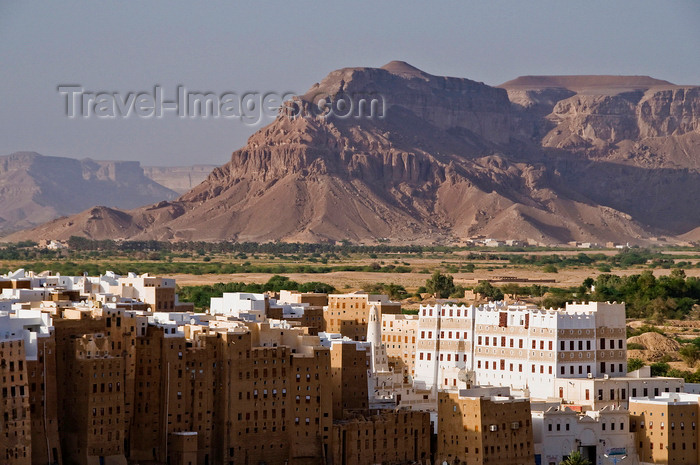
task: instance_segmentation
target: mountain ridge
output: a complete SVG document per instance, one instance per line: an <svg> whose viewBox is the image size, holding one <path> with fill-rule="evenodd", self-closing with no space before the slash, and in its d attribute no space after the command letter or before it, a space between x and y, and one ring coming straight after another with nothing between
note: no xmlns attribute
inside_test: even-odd
<svg viewBox="0 0 700 465"><path fill-rule="evenodd" d="M398 243L454 243L475 235L552 244L573 241L643 243L658 235L678 236L700 226L700 212L693 204L700 195L700 87L665 85L652 78L605 77L598 87L606 91L599 94L545 86L523 90L520 85L494 87L468 79L433 76L403 62L392 62L381 68L345 68L334 71L287 105L272 123L252 135L245 146L233 153L230 161L178 199L125 212L125 217L110 213L97 220L114 223L98 228L87 225L87 216L62 219L9 238L65 238L73 233L95 238L114 238L115 225L126 232L122 238L172 240L331 241L347 239L361 243L385 239ZM387 109L381 118L354 118L335 114L322 116L312 111L322 98L338 101L345 96L380 96ZM596 87L592 76L578 81L590 89ZM613 81L623 85L620 92L608 92ZM547 81L562 84L561 77Z"/></svg>

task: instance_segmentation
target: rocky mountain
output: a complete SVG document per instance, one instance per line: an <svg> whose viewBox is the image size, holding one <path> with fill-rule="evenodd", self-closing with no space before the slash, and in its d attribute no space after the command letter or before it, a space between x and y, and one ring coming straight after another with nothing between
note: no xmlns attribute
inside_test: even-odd
<svg viewBox="0 0 700 465"><path fill-rule="evenodd" d="M700 226L700 87L680 86L643 76L527 76L493 87L467 79L433 76L403 62L392 62L381 68L347 68L335 71L283 108L274 122L250 137L246 146L233 153L230 163L213 170L206 180L176 200L124 212L100 207L9 237L62 238L75 234L96 238L158 239L162 240L319 241L346 239L364 243L387 237L394 243L448 243L478 235L552 243L579 241L643 243L652 236L698 235L691 231ZM319 102L335 104L332 114L319 115ZM372 97L381 103L370 116L367 101Z"/></svg>
<svg viewBox="0 0 700 465"><path fill-rule="evenodd" d="M78 160L70 158L44 156L34 152L18 152L0 158L0 231L6 232L35 226L58 217L78 213L96 204L128 209L163 200L172 200L178 196L175 192L145 177L139 163L127 161L100 161L88 159Z"/></svg>
<svg viewBox="0 0 700 465"><path fill-rule="evenodd" d="M144 166L143 169L145 175L157 183L162 185L180 194L183 194L196 186L206 179L208 175L212 172L216 165L193 165L191 166Z"/></svg>

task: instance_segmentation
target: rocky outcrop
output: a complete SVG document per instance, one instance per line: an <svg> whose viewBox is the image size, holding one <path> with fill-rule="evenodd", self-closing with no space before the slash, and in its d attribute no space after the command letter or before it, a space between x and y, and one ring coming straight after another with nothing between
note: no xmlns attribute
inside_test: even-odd
<svg viewBox="0 0 700 465"><path fill-rule="evenodd" d="M697 129L698 89L678 86L643 76L534 76L516 79L496 88L466 79L433 76L402 62L392 62L381 68L346 68L334 71L304 94L287 103L274 122L250 137L246 146L232 154L231 160L179 199L121 213L107 210L59 220L22 234L34 238L64 238L74 233L96 238L115 237L168 240L325 241L348 239L359 243L388 238L394 243L450 243L475 235L549 243L576 241L644 243L651 236L681 234L700 226L700 213L696 205L700 192L700 134ZM377 104L372 114L368 105L374 99Z"/></svg>
<svg viewBox="0 0 700 465"><path fill-rule="evenodd" d="M640 137L659 137L676 136L693 132L700 133L700 87L673 87L672 88L652 89L647 91L637 106L636 113Z"/></svg>

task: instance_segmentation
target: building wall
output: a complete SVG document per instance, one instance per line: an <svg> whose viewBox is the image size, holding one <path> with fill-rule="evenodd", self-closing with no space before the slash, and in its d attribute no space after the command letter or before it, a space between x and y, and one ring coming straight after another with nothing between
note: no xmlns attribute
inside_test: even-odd
<svg viewBox="0 0 700 465"><path fill-rule="evenodd" d="M338 333L355 341L366 341L367 327L369 319L369 311L372 304L377 307L380 317L384 314L401 314L401 303L391 302L384 296L378 296L367 294L330 294L328 298L328 304L324 309L324 331L328 333Z"/></svg>
<svg viewBox="0 0 700 465"><path fill-rule="evenodd" d="M333 404L332 409L334 419L344 419L348 411L367 413L368 405L368 382L367 373L370 362L370 352L368 346L349 342L338 342L332 344L330 352L332 393Z"/></svg>
<svg viewBox="0 0 700 465"><path fill-rule="evenodd" d="M29 387L27 383L27 370L25 348L25 342L21 339L16 338L12 339L0 339L0 377L2 381L0 405L0 463L11 465L28 465L32 463L31 421Z"/></svg>
<svg viewBox="0 0 700 465"><path fill-rule="evenodd" d="M557 378L553 384L556 397L580 405L587 405L597 410L607 407L620 406L627 406L630 398L640 396L657 396L665 392L682 392L684 384L683 378L650 377L646 378L624 377L574 379Z"/></svg>
<svg viewBox="0 0 700 465"><path fill-rule="evenodd" d="M464 386L460 381L460 372L467 374L473 382L483 385L502 385L517 389L527 389L533 398L554 397L557 393L551 387L556 378L595 378L604 374L614 377L626 375L626 343L624 337L624 305L599 303L567 305L566 309L552 310L541 310L530 306L505 304L497 301L477 307L435 305L421 307L416 354L414 385L423 389L432 388L454 390Z"/></svg>
<svg viewBox="0 0 700 465"><path fill-rule="evenodd" d="M457 393L439 392L438 397L438 430L436 463L446 461L453 464L457 458L460 463L472 464L493 463L519 465L530 464L534 462L533 436L531 422L530 401L525 399L474 397L462 397Z"/></svg>
<svg viewBox="0 0 700 465"><path fill-rule="evenodd" d="M419 318L417 315L389 314L382 315L381 339L384 344L389 361L390 368L395 372L402 373L405 381L413 378L415 374L415 361L416 347Z"/></svg>
<svg viewBox="0 0 700 465"><path fill-rule="evenodd" d="M369 417L359 417L349 420L338 422L333 425L333 465L361 465L385 463L399 464L424 463L430 458L430 415L426 412L402 410L385 412Z"/></svg>
<svg viewBox="0 0 700 465"><path fill-rule="evenodd" d="M99 457L112 457L115 463L126 463L123 441L126 435L123 382L124 372L124 358L109 355L109 340L99 334L73 338L73 349L68 362L67 376L63 384L66 389L64 395L70 398L70 407L63 412L59 426L62 437L62 448L69 463L86 465Z"/></svg>
<svg viewBox="0 0 700 465"><path fill-rule="evenodd" d="M615 451L624 451L630 458L624 463L635 463L635 452L634 436L629 429L629 411L623 407L605 407L601 410L578 411L564 406L560 405L533 412L533 431L535 443L535 454L539 456L542 465L557 465L574 450L578 450L593 463L606 463L605 455Z"/></svg>
<svg viewBox="0 0 700 465"><path fill-rule="evenodd" d="M58 426L58 406L56 368L56 356L55 337L52 335L39 338L37 342L38 355L36 360L27 359L27 370L30 399L31 422L32 454L32 465L57 464L63 464Z"/></svg>
<svg viewBox="0 0 700 465"><path fill-rule="evenodd" d="M690 399L680 397L675 401L664 398L635 398L630 401L630 429L634 433L640 463L669 464L697 464L700 458L698 450L699 432L697 425L699 411L697 395Z"/></svg>
<svg viewBox="0 0 700 465"><path fill-rule="evenodd" d="M332 420L330 394L320 386L330 378L330 355L328 349L318 348L313 350L311 355L293 354L288 347L251 347L250 332L241 334L229 333L216 335L216 339L208 337L208 343L217 343L217 354L215 418L214 442L216 446L214 459L220 463L238 462L247 463L318 463L328 450L330 427Z"/></svg>

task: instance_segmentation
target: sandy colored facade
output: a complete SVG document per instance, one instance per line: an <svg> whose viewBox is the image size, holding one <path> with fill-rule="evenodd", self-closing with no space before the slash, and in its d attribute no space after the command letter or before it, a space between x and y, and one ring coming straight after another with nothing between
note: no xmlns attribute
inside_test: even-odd
<svg viewBox="0 0 700 465"><path fill-rule="evenodd" d="M49 463L63 465L59 432L56 366L56 348L54 334L50 336L39 338L37 342L38 350L36 359L27 358L27 371L30 397L31 429L32 444L37 445L32 450L32 463L37 465Z"/></svg>
<svg viewBox="0 0 700 465"><path fill-rule="evenodd" d="M358 416L354 418L337 422L333 426L333 465L360 465L386 463L426 463L430 456L430 433L431 429L429 413L425 412L402 410L397 412L379 413L368 417Z"/></svg>
<svg viewBox="0 0 700 465"><path fill-rule="evenodd" d="M438 397L438 429L436 463L448 462L479 465L489 463L508 465L524 465L534 463L533 434L531 419L530 402L526 399L515 399L508 397L479 397L476 390L467 389L460 392L439 392Z"/></svg>
<svg viewBox="0 0 700 465"><path fill-rule="evenodd" d="M24 341L19 338L11 338L7 339L0 339L0 377L2 381L0 409L0 462L10 465L30 465L32 461L31 422L29 387L27 381L27 369L25 347Z"/></svg>
<svg viewBox="0 0 700 465"><path fill-rule="evenodd" d="M700 441L699 432L697 425L700 412L698 402L699 396L691 394L677 393L668 393L657 397L639 397L630 399L630 429L635 435L637 450L640 464L674 464L695 465L700 462L698 447Z"/></svg>
<svg viewBox="0 0 700 465"><path fill-rule="evenodd" d="M152 276L145 274L138 276L131 273L126 277L118 277L118 285L109 290L114 293L127 298L132 298L140 300L148 305L151 311L155 312L166 311L191 311L194 309L192 304L179 302L176 295L175 279Z"/></svg>
<svg viewBox="0 0 700 465"><path fill-rule="evenodd" d="M334 419L342 419L353 413L367 414L368 408L368 383L367 374L370 364L371 355L369 346L361 345L348 341L339 341L332 344L330 350L330 358L331 366L330 370L332 382L332 411Z"/></svg>
<svg viewBox="0 0 700 465"><path fill-rule="evenodd" d="M304 293L296 291L281 290L279 296L278 302L288 303L307 304L313 307L323 307L328 305L328 294L322 293Z"/></svg>
<svg viewBox="0 0 700 465"><path fill-rule="evenodd" d="M407 381L415 375L416 334L418 329L419 317L416 315L392 314L382 314L381 340L384 345L389 361L389 366L393 371L402 373L405 381Z"/></svg>
<svg viewBox="0 0 700 465"><path fill-rule="evenodd" d="M68 354L66 376L62 385L66 393L71 396L70 407L65 409L61 418L60 429L62 437L62 447L70 463L88 465L102 458L112 464L126 464L123 442L126 435L123 382L124 374L124 358L109 354L109 340L100 333L85 335L72 340L73 350Z"/></svg>
<svg viewBox="0 0 700 465"><path fill-rule="evenodd" d="M366 341L369 312L372 305L376 306L380 316L387 314L401 314L401 308L400 303L390 301L386 295L377 295L358 293L350 294L328 294L328 304L324 309L324 331L328 333L338 333L355 341Z"/></svg>

